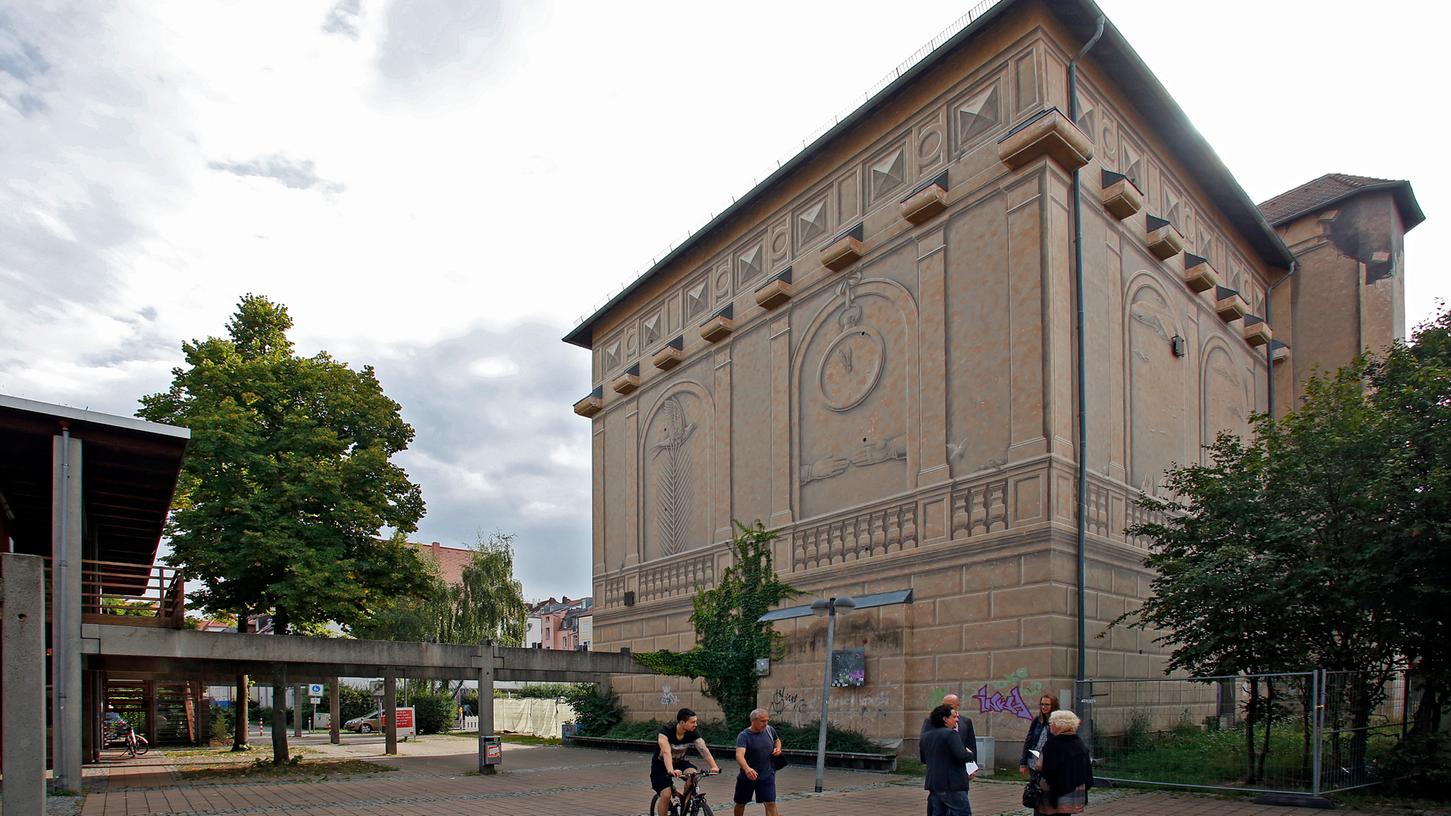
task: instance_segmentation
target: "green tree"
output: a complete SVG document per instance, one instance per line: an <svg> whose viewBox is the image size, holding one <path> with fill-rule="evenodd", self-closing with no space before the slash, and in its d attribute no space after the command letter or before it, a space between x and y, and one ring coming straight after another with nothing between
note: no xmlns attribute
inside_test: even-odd
<svg viewBox="0 0 1451 816"><path fill-rule="evenodd" d="M1162 629L1159 642L1174 645L1169 667L1210 674L1297 671L1309 666L1348 672L1337 687L1354 734L1345 763L1362 763L1369 717L1403 655L1407 623L1399 615L1401 583L1393 568L1405 550L1397 521L1411 500L1403 476L1407 461L1405 437L1369 389L1370 358L1362 357L1332 375L1313 376L1304 383L1302 404L1278 420L1262 415L1254 419L1255 439L1246 442L1222 435L1209 450L1209 464L1171 468L1165 481L1174 499L1140 498L1139 505L1161 515L1161 519L1129 528L1129 533L1151 538L1154 550L1144 563L1158 571L1149 601L1126 617L1137 625ZM1256 763L1253 731L1256 715L1269 727L1276 709L1274 685L1261 698L1251 680L1246 736L1250 783L1262 772L1269 731Z"/></svg>
<svg viewBox="0 0 1451 816"><path fill-rule="evenodd" d="M1170 468L1163 482L1169 499L1143 495L1137 503L1150 512L1150 521L1129 528L1130 535L1147 537L1155 543L1144 564L1157 572L1145 604L1114 622L1130 620L1133 627L1156 632L1155 643L1172 646L1167 671L1181 670L1196 676L1250 675L1304 665L1307 656L1298 586L1281 579L1302 558L1297 537L1301 527L1271 512L1270 468L1265 448L1222 432L1206 450L1205 464ZM1251 677L1246 708L1246 781L1253 784L1264 769L1274 708L1275 687ZM1263 723L1262 742L1257 747L1256 728Z"/></svg>
<svg viewBox="0 0 1451 816"><path fill-rule="evenodd" d="M771 543L777 533L766 531L758 521L752 528L735 522L738 534L731 544L733 564L724 570L716 587L697 590L690 619L696 631L696 644L689 652L657 651L637 655L639 662L658 673L704 680L703 692L721 706L728 726L741 729L749 722L749 712L756 707L760 681L755 670L756 659L783 656L784 646L770 623L762 623L757 619L783 600L800 594L795 588L777 578L773 565Z"/></svg>
<svg viewBox="0 0 1451 816"><path fill-rule="evenodd" d="M523 646L528 611L521 582L514 577L514 535L497 532L489 536L478 535L476 546L456 585L449 585L438 576L436 569L429 569L425 591L416 595L400 597L378 606L350 629L355 636L371 639L423 641L458 644L476 644L488 641L507 646Z"/></svg>
<svg viewBox="0 0 1451 816"><path fill-rule="evenodd" d="M169 561L203 586L190 600L209 612L237 614L241 621L257 611L272 614L277 634L330 621L346 624L361 618L375 602L421 590L419 559L405 539L425 510L420 490L391 459L411 442L414 430L400 417L400 406L385 395L371 366L358 371L322 352L309 357L297 356L287 333L294 325L285 307L250 293L242 298L224 336L183 343L186 366L175 368L169 390L144 397L138 415L150 420L188 426L193 434L168 528L173 550ZM274 679L274 763L287 762L286 725L278 725L286 682Z"/></svg>
<svg viewBox="0 0 1451 816"><path fill-rule="evenodd" d="M1421 694L1412 731L1417 738L1440 732L1443 713L1451 694L1451 642L1444 634L1451 629L1451 313L1442 303L1434 317L1414 330L1409 343L1397 343L1369 366L1374 404L1387 416L1389 436L1399 444L1398 455L1386 463L1395 469L1386 476L1398 500L1391 508L1398 545L1382 568L1397 585L1390 598L1403 631L1403 653L1417 668ZM1428 752L1414 749L1411 756L1425 756Z"/></svg>

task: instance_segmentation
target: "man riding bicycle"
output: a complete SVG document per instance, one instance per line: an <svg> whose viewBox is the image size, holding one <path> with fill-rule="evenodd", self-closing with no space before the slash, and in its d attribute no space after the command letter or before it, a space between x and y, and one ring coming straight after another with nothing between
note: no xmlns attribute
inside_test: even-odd
<svg viewBox="0 0 1451 816"><path fill-rule="evenodd" d="M698 731L698 717L694 711L688 708L680 708L674 723L662 726L657 735L658 749L652 759L650 774L651 788L659 794L656 816L668 816L674 778L683 776L686 770L694 770L694 766L684 758L687 750L693 744L700 755L708 764L710 773L719 773L720 769Z"/></svg>

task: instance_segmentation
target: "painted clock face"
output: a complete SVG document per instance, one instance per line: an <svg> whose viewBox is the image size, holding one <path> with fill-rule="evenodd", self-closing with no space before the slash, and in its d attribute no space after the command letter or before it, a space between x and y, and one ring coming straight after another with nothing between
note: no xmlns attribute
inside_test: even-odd
<svg viewBox="0 0 1451 816"><path fill-rule="evenodd" d="M874 389L881 377L885 356L884 340L872 327L857 325L846 329L827 347L819 371L819 386L826 405L832 410L840 412L850 410L866 399Z"/></svg>

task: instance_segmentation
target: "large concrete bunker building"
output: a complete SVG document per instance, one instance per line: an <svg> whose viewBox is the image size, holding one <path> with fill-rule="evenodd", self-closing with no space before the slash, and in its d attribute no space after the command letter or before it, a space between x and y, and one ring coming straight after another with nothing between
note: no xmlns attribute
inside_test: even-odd
<svg viewBox="0 0 1451 816"><path fill-rule="evenodd" d="M593 388L574 408L592 420L595 647L690 648L690 597L726 567L732 518L777 528L776 570L807 593L856 594L912 588L913 603L844 616L836 648L861 650L865 684L834 690L831 719L887 740L914 739L925 713L947 691L961 692L979 734L1020 739L1025 717L1016 700L1071 687L1079 668L1078 555L1082 520L1085 677L1143 677L1161 672L1165 654L1150 634L1106 625L1146 596L1145 543L1125 537L1139 491L1155 491L1166 465L1193 460L1219 430L1246 431L1252 412L1285 409L1312 366L1333 367L1404 334L1402 234L1423 219L1407 182L1328 175L1257 207L1110 21L1077 68L1075 116L1070 100L1069 61L1094 37L1103 13L1089 0L1005 0L991 6L637 280L565 338L592 352ZM789 722L816 718L825 623L809 618L781 623L790 651L762 682L761 704ZM717 712L685 679L636 676L615 683L633 717L664 716L680 704ZM1081 328L1077 316L1075 248L1082 248Z"/></svg>

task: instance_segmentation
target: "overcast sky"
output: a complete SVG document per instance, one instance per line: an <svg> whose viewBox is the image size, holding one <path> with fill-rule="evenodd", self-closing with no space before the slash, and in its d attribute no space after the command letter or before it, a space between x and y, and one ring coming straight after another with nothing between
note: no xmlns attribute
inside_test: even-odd
<svg viewBox="0 0 1451 816"><path fill-rule="evenodd" d="M589 592L589 426L569 406L590 387L587 353L559 342L576 319L731 202L972 4L964 2L586 2L434 0L52 2L0 0L0 393L130 415L141 395L166 387L183 339L220 334L241 293L262 293L290 307L301 352L325 349L357 366L370 362L418 435L402 460L429 503L417 538L457 545L474 541L476 530L517 532L520 574L529 597ZM1436 88L1446 77L1443 7L1424 3L1101 1L1103 6L1257 202L1329 171L1411 180L1429 220L1407 236L1407 309L1413 324L1451 293L1443 258L1451 193L1443 142L1449 118Z"/></svg>

